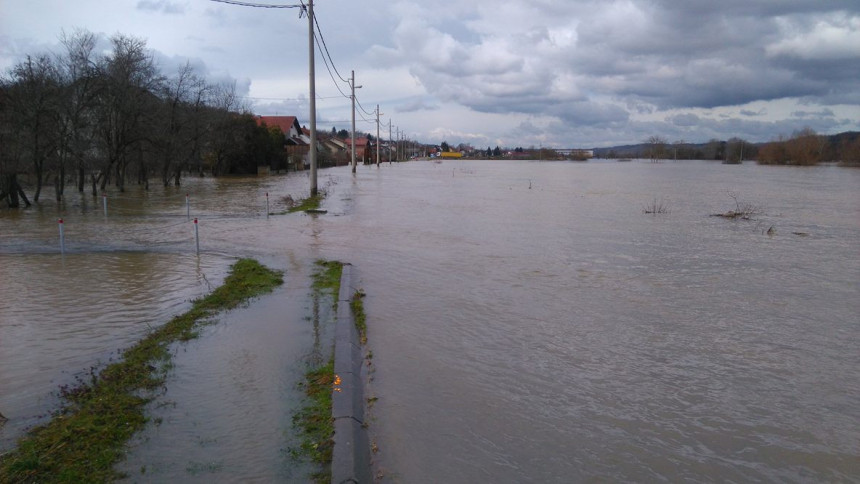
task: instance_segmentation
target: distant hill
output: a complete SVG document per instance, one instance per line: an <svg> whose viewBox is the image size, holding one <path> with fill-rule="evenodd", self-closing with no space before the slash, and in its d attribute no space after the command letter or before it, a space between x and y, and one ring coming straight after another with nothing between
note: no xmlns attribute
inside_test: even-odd
<svg viewBox="0 0 860 484"><path fill-rule="evenodd" d="M702 143L685 143L679 146L668 142L664 147L664 152L662 158L724 160L727 148L732 153L732 144L739 144L740 140L733 139L728 141L721 140ZM623 145L601 148L593 148L595 158L648 158L653 147L647 143ZM860 137L860 132L851 131L830 135L823 135L826 139L832 152L836 153L839 147L846 143L852 142ZM759 148L768 143L751 143L745 142L746 153L743 159L752 159Z"/></svg>

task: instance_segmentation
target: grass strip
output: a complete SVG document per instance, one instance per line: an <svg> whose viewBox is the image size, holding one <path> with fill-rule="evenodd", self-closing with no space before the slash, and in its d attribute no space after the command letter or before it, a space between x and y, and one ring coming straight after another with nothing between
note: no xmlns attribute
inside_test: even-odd
<svg viewBox="0 0 860 484"><path fill-rule="evenodd" d="M113 469L113 465L122 458L126 441L145 426L144 406L152 398L146 396L164 383L170 359L169 345L177 341L187 341L198 336L197 327L219 311L234 308L251 298L269 292L283 282L282 273L268 269L252 259L241 259L234 264L224 284L205 297L195 301L189 311L174 318L125 351L120 360L107 366L90 384L84 383L77 387L62 390L67 403L48 423L34 428L19 440L17 448L0 458L0 482L34 482L57 483L84 482L108 482L124 476Z"/></svg>
<svg viewBox="0 0 860 484"><path fill-rule="evenodd" d="M302 385L306 398L304 405L293 417L293 422L302 437L299 447L292 452L295 457L306 458L316 465L317 469L310 477L315 483L327 483L331 481L331 467L333 447L334 421L332 414L332 391L335 384L334 361L331 357L326 365L308 370ZM336 261L316 260L311 287L316 296L331 295L333 302L333 309L336 313L343 263Z"/></svg>
<svg viewBox="0 0 860 484"><path fill-rule="evenodd" d="M314 483L326 483L331 482L331 466L334 444L334 419L332 415L332 390L335 383L334 362L332 357L326 365L306 372L303 387L307 398L305 404L294 417L294 423L301 431L301 442L297 454L308 459L316 465L318 469L310 476Z"/></svg>
<svg viewBox="0 0 860 484"><path fill-rule="evenodd" d="M360 289L355 291L351 299L350 304L356 328L358 330L360 342L364 346L367 342L367 331L366 316L363 305L363 300L365 293Z"/></svg>
<svg viewBox="0 0 860 484"><path fill-rule="evenodd" d="M312 289L320 294L331 294L335 300L335 308L337 301L337 297L339 293L341 276L342 276L343 263L336 261L315 260L316 269L312 276Z"/></svg>
<svg viewBox="0 0 860 484"><path fill-rule="evenodd" d="M318 210L324 197L324 194L318 193L318 194L301 200L297 205L288 209L285 213L293 213L305 211L310 210Z"/></svg>

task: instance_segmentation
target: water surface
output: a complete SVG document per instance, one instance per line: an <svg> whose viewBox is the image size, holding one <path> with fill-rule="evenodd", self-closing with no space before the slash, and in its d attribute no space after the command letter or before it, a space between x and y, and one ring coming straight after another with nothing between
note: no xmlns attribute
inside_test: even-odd
<svg viewBox="0 0 860 484"><path fill-rule="evenodd" d="M856 323L860 305L860 171L830 166L799 168L722 165L702 162L562 163L445 161L362 167L354 178L347 167L323 171L321 185L329 191L326 216L265 217L264 201L307 190L305 176L189 181L189 187L147 196L152 200L127 207L147 209L143 222L110 207L107 220L92 200L67 210L69 247L65 258L56 253L56 214L47 210L0 218L0 410L27 420L51 407L51 389L146 332L144 321L161 321L220 279L235 256L255 256L270 266L305 275L316 257L352 262L364 291L374 369L369 391L376 398L370 430L378 448L374 469L393 482L725 481L822 482L860 480L860 331ZM243 440L239 455L263 452L267 476L284 476L274 463L284 440L266 429L254 435L247 416L229 418L253 407L255 393L265 386L267 424L280 407L275 402L307 351L287 350L286 338L311 340L307 327L288 329L266 314L291 313L276 296L261 302L258 328L242 335L231 315L190 347L165 395L178 401L145 436L189 434L192 438L171 461L170 447L154 445L127 462L157 472L224 473L235 479L267 478L224 460L226 449ZM196 397L189 382L206 373L218 381L250 381L230 386L224 404L193 413L187 407ZM183 200L187 188L200 221L202 255L197 258ZM751 221L732 221L710 215L735 209L735 199L760 208ZM666 214L646 215L642 210L657 198L670 209ZM197 431L211 416L229 421L211 433ZM298 277L281 293L287 300L302 293ZM51 299L64 300L63 312L51 310Z"/></svg>

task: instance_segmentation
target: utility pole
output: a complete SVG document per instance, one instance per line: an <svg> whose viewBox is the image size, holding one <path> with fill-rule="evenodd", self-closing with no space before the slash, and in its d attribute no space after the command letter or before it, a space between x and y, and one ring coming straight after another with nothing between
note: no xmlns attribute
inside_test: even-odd
<svg viewBox="0 0 860 484"><path fill-rule="evenodd" d="M308 0L308 12L309 30L308 36L309 40L309 80L310 102L310 145L309 149L310 175L310 196L313 197L318 194L317 181L316 125L316 105L315 82L315 63L314 40L314 23L313 0Z"/></svg>
<svg viewBox="0 0 860 484"><path fill-rule="evenodd" d="M352 174L356 173L356 150L355 127L355 89L363 86L355 86L355 75L353 69L350 80L351 90L352 112L352 128L351 141L352 149L351 158Z"/></svg>
<svg viewBox="0 0 860 484"><path fill-rule="evenodd" d="M392 121L393 120L389 119L389 137L388 154L389 164L391 164L391 154L392 134Z"/></svg>
<svg viewBox="0 0 860 484"><path fill-rule="evenodd" d="M377 169L380 165L380 113L379 106L377 103L376 112L377 129L376 144L376 161Z"/></svg>
<svg viewBox="0 0 860 484"><path fill-rule="evenodd" d="M265 5L249 3L237 1L214 0L241 6L263 8L300 8L308 15L308 23L309 75L310 113L310 144L308 156L310 167L310 197L317 196L317 164L316 141L316 111L315 78L314 25L313 0L309 0L306 8L304 3L292 5Z"/></svg>

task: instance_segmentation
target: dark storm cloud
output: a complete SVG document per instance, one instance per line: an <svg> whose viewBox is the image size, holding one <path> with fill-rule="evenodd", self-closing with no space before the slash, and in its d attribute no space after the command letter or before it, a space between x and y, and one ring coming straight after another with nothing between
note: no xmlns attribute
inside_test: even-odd
<svg viewBox="0 0 860 484"><path fill-rule="evenodd" d="M654 134L689 141L740 136L761 141L808 126L818 131L860 130L860 2L844 0L481 0L460 1L448 0L327 0L316 4L318 22L330 54L343 77L354 68L362 88L358 97L367 107L378 103L402 128L432 137L442 134L450 141L483 139L490 143L602 146L638 142ZM307 21L294 10L255 9L201 0L134 0L62 2L55 0L3 3L0 19L0 64L8 68L28 53L57 49L58 32L78 27L109 36L116 32L146 39L168 76L189 60L202 74L226 84L236 82L238 90L259 110L302 113L306 106L285 101L307 93ZM317 95L332 99L345 87L323 70L322 50L317 50ZM337 120L349 119L349 103L330 100L319 106L321 118ZM525 119L530 120L530 130L512 129Z"/></svg>
<svg viewBox="0 0 860 484"><path fill-rule="evenodd" d="M632 0L607 2L542 2L538 6L513 1L497 8L524 13L500 26L489 25L488 4L479 1L474 8L480 19L465 23L479 36L451 35L444 25L416 15L402 16L391 47L386 52L412 64L411 71L431 93L446 101L456 102L480 112L552 115L571 121L600 124L627 118L614 111L620 106L645 104L659 110L685 108L714 108L790 98L824 104L855 103L860 95L860 48L860 3L836 1L657 1ZM589 113L594 117L570 115L579 111Z"/></svg>

